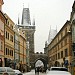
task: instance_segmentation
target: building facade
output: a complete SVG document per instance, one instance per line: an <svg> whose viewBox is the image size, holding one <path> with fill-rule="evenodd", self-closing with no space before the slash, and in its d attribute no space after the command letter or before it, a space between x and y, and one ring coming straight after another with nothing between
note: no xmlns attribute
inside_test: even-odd
<svg viewBox="0 0 75 75"><path fill-rule="evenodd" d="M23 66L21 70L25 69L23 70L27 71L26 67L27 69L26 62L27 64L26 58L27 54L26 56L26 40L25 33L23 32L21 28L19 28L19 39L20 49L20 53L19 51L20 58L19 56L20 60L19 61L21 66Z"/></svg>
<svg viewBox="0 0 75 75"><path fill-rule="evenodd" d="M68 70L73 74L71 75L75 75L75 0L72 7L71 17L70 15L70 20L66 22L57 34L53 39L49 45L47 45L44 49L48 51L48 63L49 67L54 66L66 66L64 67L68 68Z"/></svg>
<svg viewBox="0 0 75 75"><path fill-rule="evenodd" d="M72 60L71 62L72 58L72 45L71 47L72 43L72 39L70 29L71 31L71 25L70 21L67 21L61 29L54 38L48 46L48 52L49 60L48 58L49 62L48 60L49 66L49 67L54 66L64 66L68 68L70 72L71 70L71 66Z"/></svg>
<svg viewBox="0 0 75 75"><path fill-rule="evenodd" d="M15 69L18 64L19 66L20 56L20 44L19 37L20 37L17 25L15 25L14 30L15 34L14 32L14 54L15 66L16 64Z"/></svg>
<svg viewBox="0 0 75 75"><path fill-rule="evenodd" d="M4 34L4 30L6 22L6 19L3 13L2 12L1 10L0 13L0 67L3 66L4 66L4 43L5 43L4 39L5 41L4 37L5 35Z"/></svg>
<svg viewBox="0 0 75 75"><path fill-rule="evenodd" d="M14 61L14 29L13 29L15 24L10 18L7 14L4 14L5 18L6 16L7 21L5 27L5 49L4 53L5 57L4 60L5 58L5 66L10 66L8 65L12 62L9 61L13 61L14 63L13 59ZM13 66L12 65L12 67L13 67Z"/></svg>
<svg viewBox="0 0 75 75"><path fill-rule="evenodd" d="M22 29L19 30L19 36L20 34L19 38L20 46L20 61L23 63L21 64L26 64L26 40L25 35L22 31Z"/></svg>
<svg viewBox="0 0 75 75"><path fill-rule="evenodd" d="M2 5L4 4L3 0L0 0L0 67L3 66L4 66L4 61L5 63L4 58L4 46L5 40L4 42L5 38L4 40L5 35L4 34L4 30L6 22L6 19L3 12L2 11Z"/></svg>
<svg viewBox="0 0 75 75"><path fill-rule="evenodd" d="M75 75L75 0L72 7L72 10L70 18L71 26L72 38L72 75Z"/></svg>

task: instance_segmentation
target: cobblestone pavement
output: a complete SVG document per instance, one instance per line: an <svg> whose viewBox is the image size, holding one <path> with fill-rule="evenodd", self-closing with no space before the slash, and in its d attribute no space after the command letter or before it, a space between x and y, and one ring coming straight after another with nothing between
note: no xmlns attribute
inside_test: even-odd
<svg viewBox="0 0 75 75"><path fill-rule="evenodd" d="M33 70L30 72L25 73L22 75L39 75L37 74L35 74L35 71ZM43 73L39 72L39 74L40 75L46 75L46 73Z"/></svg>
<svg viewBox="0 0 75 75"><path fill-rule="evenodd" d="M38 75L38 74L32 73L25 73L22 75ZM39 74L40 75L46 75L46 73L39 73Z"/></svg>

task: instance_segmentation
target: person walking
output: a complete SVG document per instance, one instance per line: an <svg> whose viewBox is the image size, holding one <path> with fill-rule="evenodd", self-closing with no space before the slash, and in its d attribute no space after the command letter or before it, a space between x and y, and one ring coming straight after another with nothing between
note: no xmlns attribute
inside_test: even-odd
<svg viewBox="0 0 75 75"><path fill-rule="evenodd" d="M35 75L36 75L37 71L37 67L35 67Z"/></svg>
<svg viewBox="0 0 75 75"><path fill-rule="evenodd" d="M37 70L37 75L39 75L39 71L40 67L38 65Z"/></svg>

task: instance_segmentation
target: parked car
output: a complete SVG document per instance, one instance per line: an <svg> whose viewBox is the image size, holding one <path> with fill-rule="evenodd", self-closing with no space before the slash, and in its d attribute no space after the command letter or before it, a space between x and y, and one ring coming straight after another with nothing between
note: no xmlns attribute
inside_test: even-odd
<svg viewBox="0 0 75 75"><path fill-rule="evenodd" d="M64 67L52 67L51 66L50 71L47 72L47 75L71 75L70 71L69 73L68 70L68 69Z"/></svg>
<svg viewBox="0 0 75 75"><path fill-rule="evenodd" d="M15 73L13 69L9 67L0 67L0 75L15 75Z"/></svg>
<svg viewBox="0 0 75 75"><path fill-rule="evenodd" d="M18 70L14 70L16 75L23 75L22 72L21 72Z"/></svg>

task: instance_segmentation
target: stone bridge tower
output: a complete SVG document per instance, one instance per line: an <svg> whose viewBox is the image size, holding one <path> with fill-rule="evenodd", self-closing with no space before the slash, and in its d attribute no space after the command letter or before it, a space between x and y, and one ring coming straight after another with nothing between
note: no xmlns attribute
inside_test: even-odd
<svg viewBox="0 0 75 75"><path fill-rule="evenodd" d="M35 19L33 19L33 23L31 25L30 17L30 13L29 8L23 8L22 16L22 20L20 25L19 23L20 23L18 19L18 25L16 25L24 31L22 32L25 32L26 39L28 47L27 48L27 52L28 50L27 55L28 55L30 56L26 58L28 59L26 60L28 65L32 67L30 68L34 68L35 66L35 62L36 64L37 60L41 60L44 64L45 68L47 65L47 56L45 54L39 53L34 53L34 40L35 26ZM27 61L28 60L30 61Z"/></svg>
<svg viewBox="0 0 75 75"><path fill-rule="evenodd" d="M34 40L35 26L35 19L31 25L30 14L29 8L23 8L22 16L22 20L20 25L19 23L20 23L18 18L18 27L22 29L23 33L24 31L25 33L27 44L27 52L28 50L27 55L29 55L29 58L28 56L26 62L27 60L30 61L25 64L28 64L29 67L31 64L31 68L33 63L34 59L33 61L34 53Z"/></svg>

